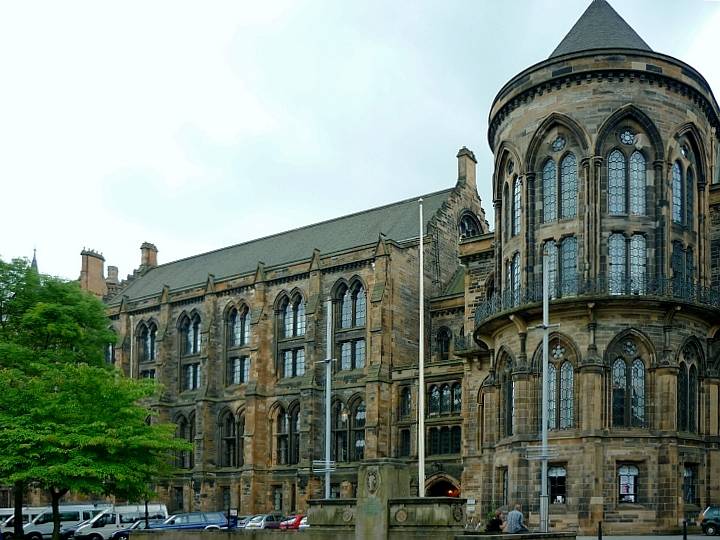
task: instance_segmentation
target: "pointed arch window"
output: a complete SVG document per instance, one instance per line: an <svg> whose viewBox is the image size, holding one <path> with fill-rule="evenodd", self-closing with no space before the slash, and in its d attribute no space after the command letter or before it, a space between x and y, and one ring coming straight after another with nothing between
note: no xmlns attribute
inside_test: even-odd
<svg viewBox="0 0 720 540"><path fill-rule="evenodd" d="M364 287L361 282L355 281L348 286L343 284L338 287L335 296L335 347L340 361L337 367L341 370L351 370L364 368L366 355L365 328L367 316L366 293Z"/></svg>
<svg viewBox="0 0 720 540"><path fill-rule="evenodd" d="M187 421L184 416L180 416L176 422L176 437L188 441L194 448L195 430L195 417L192 413ZM176 464L178 468L187 469L192 469L194 466L194 449L179 451L176 455Z"/></svg>
<svg viewBox="0 0 720 540"><path fill-rule="evenodd" d="M462 216L459 222L459 232L461 239L467 238L471 238L480 235L480 225L478 220L469 212L465 212Z"/></svg>
<svg viewBox="0 0 720 540"><path fill-rule="evenodd" d="M512 213L511 236L517 236L520 231L521 207L521 192L522 184L519 177L515 177L513 184Z"/></svg>
<svg viewBox="0 0 720 540"><path fill-rule="evenodd" d="M359 461L364 460L365 440L366 409L364 400L360 400L353 408L352 421L352 437L353 445L352 450L353 454L352 459L354 461Z"/></svg>
<svg viewBox="0 0 720 540"><path fill-rule="evenodd" d="M561 176L560 180L561 206L560 214L562 219L572 218L576 216L577 212L578 180L577 182L577 162L574 154L570 153L561 161Z"/></svg>
<svg viewBox="0 0 720 540"><path fill-rule="evenodd" d="M647 172L645 156L638 151L634 151L630 157L629 177L630 193L630 213L633 215L646 215L646 176Z"/></svg>
<svg viewBox="0 0 720 540"><path fill-rule="evenodd" d="M614 149L608 157L608 205L609 213L613 215L626 214L626 182L625 157L621 151Z"/></svg>
<svg viewBox="0 0 720 540"><path fill-rule="evenodd" d="M684 211L683 204L683 187L682 170L679 162L675 162L672 167L672 219L674 223L682 224Z"/></svg>
<svg viewBox="0 0 720 540"><path fill-rule="evenodd" d="M411 414L412 410L412 404L411 389L406 386L401 389L400 394L400 401L399 414L400 418L409 418Z"/></svg>
<svg viewBox="0 0 720 540"><path fill-rule="evenodd" d="M645 193L646 177L646 159L639 151L634 151L627 162L624 154L616 148L608 156L608 212L612 215L623 215L629 213L633 215L646 215L646 197Z"/></svg>
<svg viewBox="0 0 720 540"><path fill-rule="evenodd" d="M199 354L200 350L201 328L201 320L199 314L194 314L192 318L186 317L182 320L180 328L182 348L183 355L192 355Z"/></svg>
<svg viewBox="0 0 720 540"><path fill-rule="evenodd" d="M449 359L450 349L451 333L449 329L445 327L441 327L438 331L437 336L437 349L440 361L445 361Z"/></svg>
<svg viewBox="0 0 720 540"><path fill-rule="evenodd" d="M684 431L694 433L698 433L697 411L699 406L698 397L698 374L697 365L699 357L694 347L689 344L684 347L682 351L682 360L680 363L677 378L677 415L678 431Z"/></svg>
<svg viewBox="0 0 720 540"><path fill-rule="evenodd" d="M157 325L153 322L149 322L149 323L141 325L138 336L140 348L140 362L153 362L156 360L157 352L157 346L156 342L157 334Z"/></svg>
<svg viewBox="0 0 720 540"><path fill-rule="evenodd" d="M556 167L555 163L552 159L548 159L543 166L542 177L543 223L555 221L557 218L557 185Z"/></svg>
<svg viewBox="0 0 720 540"><path fill-rule="evenodd" d="M343 403L337 402L333 405L332 422L332 449L333 459L338 462L348 462L348 428L349 414Z"/></svg>
<svg viewBox="0 0 720 540"><path fill-rule="evenodd" d="M286 338L296 337L304 335L306 326L305 305L303 298L300 294L296 294L290 299L286 297L281 303L279 315L280 331L281 337Z"/></svg>
<svg viewBox="0 0 720 540"><path fill-rule="evenodd" d="M572 428L574 421L574 369L572 364L565 356L566 349L562 342L552 340L548 369L548 429L552 430Z"/></svg>
<svg viewBox="0 0 720 540"><path fill-rule="evenodd" d="M637 347L633 341L627 340L624 346L624 354L617 356L613 362L611 375L612 379L612 421L613 427L643 427L645 423L645 365L642 359L634 356L637 352Z"/></svg>
<svg viewBox="0 0 720 540"><path fill-rule="evenodd" d="M245 306L239 309L233 308L230 312L228 319L228 345L232 347L247 346L250 342L250 316L249 309Z"/></svg>
<svg viewBox="0 0 720 540"><path fill-rule="evenodd" d="M289 439L290 427L290 418L286 411L282 408L280 408L277 415L276 422L277 451L276 460L277 465L287 465L289 461L289 449L290 443Z"/></svg>
<svg viewBox="0 0 720 540"><path fill-rule="evenodd" d="M235 467L237 464L237 428L234 415L228 411L220 418L220 467Z"/></svg>

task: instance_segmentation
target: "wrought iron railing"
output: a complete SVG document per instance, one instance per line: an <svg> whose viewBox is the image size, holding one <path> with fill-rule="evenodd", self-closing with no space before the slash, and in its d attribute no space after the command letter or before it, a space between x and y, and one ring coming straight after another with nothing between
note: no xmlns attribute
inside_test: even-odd
<svg viewBox="0 0 720 540"><path fill-rule="evenodd" d="M674 299L682 302L720 309L720 289L702 286L696 283L667 278L650 278L646 279L628 278L611 278L602 276L593 280L568 280L558 281L551 289L551 300L575 297L602 296L635 297L648 297ZM475 322L476 326L487 319L500 313L524 306L542 302L542 279L537 279L527 287L495 293L491 298L480 304L475 311Z"/></svg>

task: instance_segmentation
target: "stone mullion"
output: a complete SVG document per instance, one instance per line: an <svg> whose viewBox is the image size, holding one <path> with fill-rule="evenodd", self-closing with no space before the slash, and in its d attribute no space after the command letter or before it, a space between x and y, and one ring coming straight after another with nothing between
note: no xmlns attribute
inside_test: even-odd
<svg viewBox="0 0 720 540"><path fill-rule="evenodd" d="M587 157L581 160L584 189L584 205L585 209L582 227L582 242L578 242L578 249L582 250L583 267L582 272L583 280L587 281L590 275L590 255L593 244L593 240L591 234L591 226L594 222L596 209L595 206L595 198L593 182L593 175L591 175L590 161Z"/></svg>

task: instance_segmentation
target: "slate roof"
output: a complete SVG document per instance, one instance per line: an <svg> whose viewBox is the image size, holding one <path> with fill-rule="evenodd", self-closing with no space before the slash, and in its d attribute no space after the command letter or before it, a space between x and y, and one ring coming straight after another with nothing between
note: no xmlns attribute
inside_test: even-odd
<svg viewBox="0 0 720 540"><path fill-rule="evenodd" d="M610 5L606 0L593 0L586 10L561 42L548 58L552 58L571 53L596 49L607 49L614 48L637 49L647 51L653 51L648 45Z"/></svg>
<svg viewBox="0 0 720 540"><path fill-rule="evenodd" d="M256 271L259 260L263 262L266 268L310 259L315 248L319 249L322 255L374 244L378 241L381 232L389 239L400 242L418 237L418 197L352 214L183 259L154 267L132 281L128 287L110 301L110 306L119 304L123 295L131 300L159 294L166 283L172 291L205 284L209 273L217 280ZM430 221L452 192L452 188L422 196L425 222Z"/></svg>

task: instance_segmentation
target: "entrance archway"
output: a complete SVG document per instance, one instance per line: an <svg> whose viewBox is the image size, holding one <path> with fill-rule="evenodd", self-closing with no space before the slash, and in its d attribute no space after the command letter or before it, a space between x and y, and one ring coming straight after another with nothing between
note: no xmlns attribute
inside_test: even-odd
<svg viewBox="0 0 720 540"><path fill-rule="evenodd" d="M426 496L433 497L460 497L460 489L450 478L442 476L430 481L426 489Z"/></svg>

